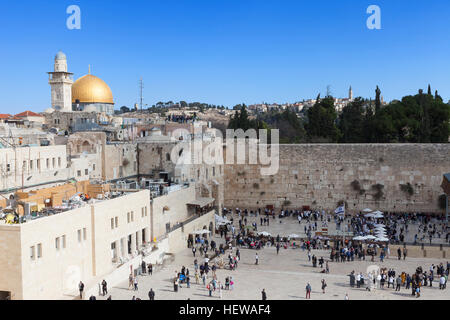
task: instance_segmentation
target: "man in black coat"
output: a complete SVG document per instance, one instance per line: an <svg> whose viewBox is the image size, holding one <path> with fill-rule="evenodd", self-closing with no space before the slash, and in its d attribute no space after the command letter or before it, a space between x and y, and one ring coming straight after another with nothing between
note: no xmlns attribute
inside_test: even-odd
<svg viewBox="0 0 450 320"><path fill-rule="evenodd" d="M148 294L150 300L154 300L155 296L155 291L154 293L153 289L150 289L149 293Z"/></svg>

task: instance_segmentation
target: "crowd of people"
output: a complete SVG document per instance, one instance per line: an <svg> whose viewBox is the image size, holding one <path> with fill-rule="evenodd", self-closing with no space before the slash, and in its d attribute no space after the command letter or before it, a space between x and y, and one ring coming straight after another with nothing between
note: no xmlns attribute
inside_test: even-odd
<svg viewBox="0 0 450 320"><path fill-rule="evenodd" d="M416 233L415 240L422 241L424 236L429 236L433 239L448 239L447 226L441 217L424 214L402 214L386 213L382 220L368 218L362 213L350 216L329 214L322 210L303 209L299 210L282 210L278 212L267 208L254 210L242 209L229 210L225 208L221 215L231 223L223 225L218 229L219 243L205 235L198 235L187 240L193 256L193 273L185 265L173 275L173 292L179 292L181 288L189 289L193 283L197 286L203 287L210 297L218 295L221 299L224 291L234 290L235 280L232 275L238 268L241 258L241 250L255 250L255 266L260 264L259 250L269 247L275 247L277 255L283 249L300 248L305 252L313 268L319 268L319 273L330 274L330 263L349 263L368 260L374 262L377 257L380 263L391 256L390 244L403 243L412 238L410 232ZM399 271L392 269L381 268L378 273L372 272L366 273L352 271L349 275L351 288L362 288L366 290L387 289L398 291L410 289L412 295L420 297L422 288L439 284L439 289L445 290L448 278L449 266L448 261L445 267L443 263L433 266L426 272L420 266L413 272ZM337 230L347 229L355 235L370 234L375 223L384 223L390 241L369 243L347 239L327 238L313 235L321 228L327 227L334 222ZM272 223L283 223L290 216L302 225L303 237L294 240L283 236L258 233L258 226L268 226ZM396 249L397 260L406 260L408 253L406 247ZM137 277L130 276L129 283L130 290L138 291ZM313 250L329 250L329 260L327 254L315 256ZM311 283L306 284L306 298L311 299ZM324 294L328 285L323 278L319 284ZM216 272L219 268L226 271L220 280ZM267 293L264 288L261 294L263 300L267 300ZM149 298L154 300L155 294L153 290ZM145 273L146 266L142 266L142 273ZM344 297L348 301L348 293Z"/></svg>

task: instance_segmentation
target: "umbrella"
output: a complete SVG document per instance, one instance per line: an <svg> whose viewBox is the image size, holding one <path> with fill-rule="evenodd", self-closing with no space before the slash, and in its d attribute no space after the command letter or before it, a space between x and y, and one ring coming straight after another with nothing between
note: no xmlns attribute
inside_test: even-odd
<svg viewBox="0 0 450 320"><path fill-rule="evenodd" d="M377 238L374 240L381 242L388 242L389 240L390 239L383 237L379 237L381 238Z"/></svg>
<svg viewBox="0 0 450 320"><path fill-rule="evenodd" d="M300 236L296 234L291 234L287 237L290 238L295 239L296 238L300 238Z"/></svg>
<svg viewBox="0 0 450 320"><path fill-rule="evenodd" d="M377 215L379 214L383 214L384 213L378 210L373 212L373 213Z"/></svg>
<svg viewBox="0 0 450 320"><path fill-rule="evenodd" d="M358 237L354 237L353 240L362 241L362 240L366 240L366 237L362 236L356 236Z"/></svg>
<svg viewBox="0 0 450 320"><path fill-rule="evenodd" d="M368 213L374 211L372 209L368 208L367 208L362 211Z"/></svg>
<svg viewBox="0 0 450 320"><path fill-rule="evenodd" d="M375 216L371 213L367 213L369 214L365 214L365 217L373 217Z"/></svg>
<svg viewBox="0 0 450 320"><path fill-rule="evenodd" d="M265 231L261 232L256 233L259 235L266 236L271 236L271 234Z"/></svg>
<svg viewBox="0 0 450 320"><path fill-rule="evenodd" d="M376 237L371 235L369 235L364 238L371 240L376 239Z"/></svg>
<svg viewBox="0 0 450 320"><path fill-rule="evenodd" d="M383 218L384 218L383 214L376 214L374 215L373 216L373 217L378 219Z"/></svg>

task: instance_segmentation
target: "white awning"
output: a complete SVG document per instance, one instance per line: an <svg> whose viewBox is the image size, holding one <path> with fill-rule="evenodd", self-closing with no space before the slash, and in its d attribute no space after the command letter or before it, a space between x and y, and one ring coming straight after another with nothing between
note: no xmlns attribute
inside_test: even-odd
<svg viewBox="0 0 450 320"><path fill-rule="evenodd" d="M213 198L199 198L187 204L189 205L201 207L205 207L213 203L216 200Z"/></svg>

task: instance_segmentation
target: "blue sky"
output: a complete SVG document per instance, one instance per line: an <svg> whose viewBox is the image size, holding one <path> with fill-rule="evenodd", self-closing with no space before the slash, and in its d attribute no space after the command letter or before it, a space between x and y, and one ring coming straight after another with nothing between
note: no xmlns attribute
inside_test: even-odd
<svg viewBox="0 0 450 320"><path fill-rule="evenodd" d="M373 97L376 85L380 85L385 101L411 94L431 83L433 90L437 88L445 100L450 99L450 20L450 2L442 0L419 1L415 0L366 1L362 0L317 0L313 1L293 0L131 0L127 1L109 0L70 1L60 0L0 1L0 30L2 49L0 53L0 113L17 113L26 109L40 112L50 106L50 89L46 72L53 69L53 57L60 49L68 56L69 70L78 78L88 72L88 64L92 65L92 73L106 81L112 89L117 108L123 105L131 106L138 101L139 94L138 83L141 76L145 80L145 103L151 105L159 101L199 101L231 107L237 103L280 102L292 102L325 94L327 84L335 96L346 96L351 84L356 96ZM73 3L81 7L81 30L67 30L66 25L66 8ZM368 30L366 8L372 4L380 5L382 30Z"/></svg>

